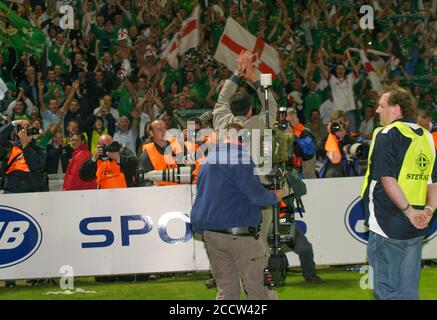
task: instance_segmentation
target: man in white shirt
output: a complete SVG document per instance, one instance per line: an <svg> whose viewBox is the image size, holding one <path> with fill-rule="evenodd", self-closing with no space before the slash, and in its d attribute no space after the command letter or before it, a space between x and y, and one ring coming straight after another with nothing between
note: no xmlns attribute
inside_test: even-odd
<svg viewBox="0 0 437 320"><path fill-rule="evenodd" d="M119 111L116 109L112 107L112 97L109 95L105 95L100 101L100 106L93 111L94 115L96 115L101 116L103 112L103 114L111 113L113 117L117 120L121 119L120 118Z"/></svg>
<svg viewBox="0 0 437 320"><path fill-rule="evenodd" d="M351 65L354 71L350 73L346 74L346 70L345 65L337 63L335 75L328 72L324 64L321 69L323 74L328 80L331 89L334 105L334 110L340 110L346 113L348 117L350 130L357 132L357 130L355 118L353 112L356 108L354 93L353 89L359 73L359 66L351 58L349 53L347 50L347 60Z"/></svg>
<svg viewBox="0 0 437 320"><path fill-rule="evenodd" d="M138 116L134 111L133 116L132 126L129 130L129 119L125 116L120 117L117 125L118 131L114 135L113 140L119 142L122 146L127 148L131 150L135 155L137 154L136 149L136 140L138 136L138 124L137 120Z"/></svg>
<svg viewBox="0 0 437 320"><path fill-rule="evenodd" d="M324 125L328 125L331 121L331 115L334 110L334 104L331 91L328 92L329 98L322 103L319 109L322 120L322 122Z"/></svg>

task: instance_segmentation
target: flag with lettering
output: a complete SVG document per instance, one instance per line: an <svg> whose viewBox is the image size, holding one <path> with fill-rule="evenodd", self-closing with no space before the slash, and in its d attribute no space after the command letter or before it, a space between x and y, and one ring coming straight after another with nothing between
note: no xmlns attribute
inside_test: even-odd
<svg viewBox="0 0 437 320"><path fill-rule="evenodd" d="M7 7L4 3L0 2L0 41L15 48L18 52L27 52L39 56L41 55L44 49L46 39L43 31L37 28L33 27L29 21L19 16L12 10Z"/></svg>

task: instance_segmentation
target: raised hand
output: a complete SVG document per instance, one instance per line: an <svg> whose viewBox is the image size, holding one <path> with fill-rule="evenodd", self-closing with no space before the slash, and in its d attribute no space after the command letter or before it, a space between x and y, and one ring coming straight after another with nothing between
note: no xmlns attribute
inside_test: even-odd
<svg viewBox="0 0 437 320"><path fill-rule="evenodd" d="M43 91L44 87L44 83L41 78L40 80L39 78L38 83L38 89L42 91Z"/></svg>
<svg viewBox="0 0 437 320"><path fill-rule="evenodd" d="M254 82L258 79L257 78L254 67L252 62L253 54L246 50L241 52L239 57L236 61L237 67L236 72L238 76L250 81Z"/></svg>
<svg viewBox="0 0 437 320"><path fill-rule="evenodd" d="M245 66L243 64L243 58L245 51L241 51L239 56L236 60L236 71L237 75L241 77L245 71Z"/></svg>
<svg viewBox="0 0 437 320"><path fill-rule="evenodd" d="M242 62L244 66L245 71L244 72L243 77L248 80L254 82L257 80L257 77L255 69L252 61L254 56L251 52L247 51L245 51L242 58Z"/></svg>

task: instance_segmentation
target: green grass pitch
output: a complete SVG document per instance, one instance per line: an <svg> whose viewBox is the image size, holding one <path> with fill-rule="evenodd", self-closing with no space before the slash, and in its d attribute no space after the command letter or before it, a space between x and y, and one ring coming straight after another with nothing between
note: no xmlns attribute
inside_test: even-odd
<svg viewBox="0 0 437 320"><path fill-rule="evenodd" d="M177 273L175 278L167 277L141 282L120 282L96 283L92 277L81 277L74 280L74 287L96 292L87 294L83 293L68 295L46 295L50 291L62 291L59 287L52 284L37 284L32 287L24 281L18 281L15 288L4 288L4 282L0 280L0 300L12 300L16 299L23 300L29 299L36 300L81 300L132 299L159 300L163 299L188 300L211 300L215 299L216 290L206 288L203 282L209 278L209 274L205 272L198 272L190 275ZM360 280L363 275L358 272L349 272L343 267L333 267L319 268L318 273L326 282L322 284L310 284L306 283L299 272L294 269L288 273L286 286L278 289L279 300L366 300L373 299L370 290L364 290L360 288ZM437 265L422 269L420 288L421 299L430 300L437 300Z"/></svg>

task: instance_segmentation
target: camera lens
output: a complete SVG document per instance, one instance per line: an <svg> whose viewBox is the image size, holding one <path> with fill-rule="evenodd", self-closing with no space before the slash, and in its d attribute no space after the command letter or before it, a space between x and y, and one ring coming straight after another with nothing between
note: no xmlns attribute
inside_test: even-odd
<svg viewBox="0 0 437 320"><path fill-rule="evenodd" d="M331 125L330 129L332 134L336 134L335 133L342 130L343 129L340 123L335 122L334 121Z"/></svg>
<svg viewBox="0 0 437 320"><path fill-rule="evenodd" d="M282 131L283 131L287 130L288 126L288 121L286 120L280 120L278 124L278 128Z"/></svg>

